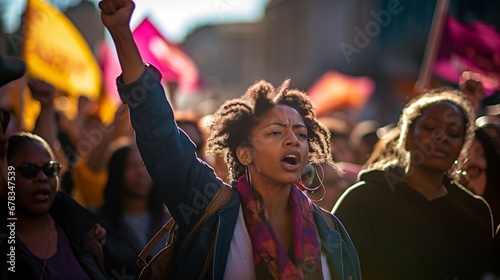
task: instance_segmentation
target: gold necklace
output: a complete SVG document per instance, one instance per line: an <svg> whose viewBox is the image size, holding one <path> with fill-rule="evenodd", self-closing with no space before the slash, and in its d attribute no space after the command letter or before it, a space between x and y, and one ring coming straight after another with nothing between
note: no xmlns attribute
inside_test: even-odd
<svg viewBox="0 0 500 280"><path fill-rule="evenodd" d="M46 254L45 255L44 263L41 274L40 280L42 280L43 279L49 254L52 241L52 234L51 219L49 215L47 224L49 229L49 241ZM32 254L36 256L33 252L29 247L27 243L22 237L20 233L17 233L17 234L22 241L28 248Z"/></svg>

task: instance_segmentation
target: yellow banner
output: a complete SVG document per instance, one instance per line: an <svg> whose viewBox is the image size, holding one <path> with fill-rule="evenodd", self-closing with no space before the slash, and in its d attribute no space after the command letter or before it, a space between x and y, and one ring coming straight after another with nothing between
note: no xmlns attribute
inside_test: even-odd
<svg viewBox="0 0 500 280"><path fill-rule="evenodd" d="M25 39L22 57L26 60L28 76L44 80L52 84L57 88L74 96L84 95L96 101L101 90L101 70L90 48L80 33L67 17L49 3L42 0L29 0L26 15Z"/></svg>

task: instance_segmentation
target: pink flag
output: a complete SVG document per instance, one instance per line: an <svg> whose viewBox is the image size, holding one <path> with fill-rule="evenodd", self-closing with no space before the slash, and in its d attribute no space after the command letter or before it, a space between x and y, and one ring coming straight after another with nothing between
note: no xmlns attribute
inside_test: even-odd
<svg viewBox="0 0 500 280"><path fill-rule="evenodd" d="M147 18L134 30L133 34L136 41L143 60L152 64L160 70L163 76L163 82L177 82L181 90L188 91L196 89L199 81L199 77L197 69L194 63L187 54L176 45L166 40L151 22Z"/></svg>
<svg viewBox="0 0 500 280"><path fill-rule="evenodd" d="M477 22L470 24L465 24L448 15L445 25L438 54L433 67L435 75L449 82L458 84L461 73L466 70L479 73L483 76L482 81L485 91L489 96L495 91L500 90L500 33L494 27L481 22Z"/></svg>
<svg viewBox="0 0 500 280"><path fill-rule="evenodd" d="M116 52L106 41L105 41L100 44L98 52L100 66L102 70L103 76L103 84L104 94L110 99L113 104L120 104L121 102L117 90L116 82L116 78L121 74L121 69Z"/></svg>

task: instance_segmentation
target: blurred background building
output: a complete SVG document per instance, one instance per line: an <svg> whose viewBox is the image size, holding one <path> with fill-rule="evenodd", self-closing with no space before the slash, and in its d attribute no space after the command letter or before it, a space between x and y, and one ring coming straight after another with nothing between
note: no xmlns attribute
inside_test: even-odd
<svg viewBox="0 0 500 280"><path fill-rule="evenodd" d="M265 3L264 13L258 21L238 23L203 23L195 28L179 43L196 63L201 77L204 94L191 94L181 102L182 106L207 106L197 110L208 112L229 98L238 96L256 80L266 79L277 86L287 78L291 78L291 86L306 91L326 72L332 70L352 76L368 76L374 80L375 90L360 115L360 119L375 119L384 124L395 121L405 100L412 95L412 88L418 76L437 0L423 1L399 0L271 0ZM55 1L82 33L92 49L96 50L98 44L105 36L95 1L66 0L66 5L61 5L62 0ZM500 1L490 0L452 0L448 9L450 14L459 19L479 19L500 29ZM2 51L18 56L22 40L22 24L18 30L10 33L3 32L1 39ZM224 8L242 2L217 0L212 3L220 14ZM0 12L4 18L7 0L0 0ZM498 94L485 100L486 104L498 103ZM209 98L211 102L201 102Z"/></svg>

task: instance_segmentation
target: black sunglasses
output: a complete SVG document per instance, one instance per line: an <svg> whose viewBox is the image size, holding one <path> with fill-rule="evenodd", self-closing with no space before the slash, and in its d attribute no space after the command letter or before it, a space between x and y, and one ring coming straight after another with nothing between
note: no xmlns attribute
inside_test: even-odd
<svg viewBox="0 0 500 280"><path fill-rule="evenodd" d="M18 170L21 176L27 179L31 179L35 178L41 168L42 171L47 177L52 178L58 176L61 169L61 164L58 163L53 161L50 161L41 166L38 166L34 164L30 163L29 163L22 164L14 169Z"/></svg>

